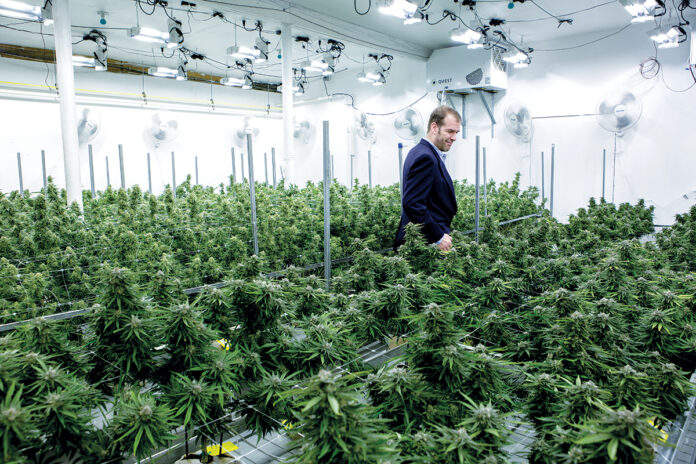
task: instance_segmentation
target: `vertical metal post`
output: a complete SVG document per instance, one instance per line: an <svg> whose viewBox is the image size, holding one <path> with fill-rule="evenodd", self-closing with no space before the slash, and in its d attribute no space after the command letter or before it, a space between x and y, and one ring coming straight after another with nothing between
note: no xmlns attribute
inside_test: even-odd
<svg viewBox="0 0 696 464"><path fill-rule="evenodd" d="M330 190L331 174L330 169L332 165L329 146L329 121L323 121L323 156L324 178L323 182L324 192L324 277L327 290L329 289L331 277L331 261L330 238Z"/></svg>
<svg viewBox="0 0 696 464"><path fill-rule="evenodd" d="M247 132L247 151L249 175L249 183L250 193L251 209L252 231L254 251L255 256L259 254L256 207L255 188L253 165L252 135Z"/></svg>
<svg viewBox="0 0 696 464"><path fill-rule="evenodd" d="M335 179L335 169L334 155L332 154L330 155L331 165L331 170L330 172L331 176L331 180Z"/></svg>
<svg viewBox="0 0 696 464"><path fill-rule="evenodd" d="M545 156L543 150L541 153L541 186L542 204L545 200Z"/></svg>
<svg viewBox="0 0 696 464"><path fill-rule="evenodd" d="M148 178L148 191L151 195L152 193L152 189L151 170L151 157L150 153L147 153L147 158Z"/></svg>
<svg viewBox="0 0 696 464"><path fill-rule="evenodd" d="M402 199L403 197L403 144L399 142L398 147L398 153L399 169L399 173L400 193Z"/></svg>
<svg viewBox="0 0 696 464"><path fill-rule="evenodd" d="M483 152L483 182L484 188L483 192L484 200L484 217L488 216L487 215L487 176L486 169L487 165L486 156L486 147L483 147L482 154Z"/></svg>
<svg viewBox="0 0 696 464"><path fill-rule="evenodd" d="M171 153L171 157L172 177L172 185L173 197L176 198L176 185L175 164L175 154L173 150Z"/></svg>
<svg viewBox="0 0 696 464"><path fill-rule="evenodd" d="M42 169L43 185L45 194L47 191L47 175L46 170L45 151L41 149ZM90 158L90 167L91 165L91 156ZM94 192L93 195L94 197Z"/></svg>
<svg viewBox="0 0 696 464"><path fill-rule="evenodd" d="M118 146L119 155L120 175L121 184L121 188L124 189L126 188L125 183L125 173L124 168L123 151L122 146L120 143Z"/></svg>
<svg viewBox="0 0 696 464"><path fill-rule="evenodd" d="M19 194L23 194L24 190L23 181L22 169L21 160L21 156L19 152L18 151L17 156L18 173L19 179Z"/></svg>
<svg viewBox="0 0 696 464"><path fill-rule="evenodd" d="M275 148L271 148L272 158L272 173L273 187L275 188L277 187L276 170L276 165Z"/></svg>
<svg viewBox="0 0 696 464"><path fill-rule="evenodd" d="M107 186L108 187L110 187L110 177L109 160L108 155L105 156L106 168Z"/></svg>
<svg viewBox="0 0 696 464"><path fill-rule="evenodd" d="M267 186L269 182L268 171L268 167L267 154L268 153L264 152L264 159L265 177L265 182Z"/></svg>
<svg viewBox="0 0 696 464"><path fill-rule="evenodd" d="M94 168L93 163L93 147L90 143L88 146L89 175L90 173L90 186L92 198L94 199L96 195L95 188Z"/></svg>
<svg viewBox="0 0 696 464"><path fill-rule="evenodd" d="M240 156L241 174L241 182L242 184L245 178L244 158L244 153L242 152L240 152Z"/></svg>
<svg viewBox="0 0 696 464"><path fill-rule="evenodd" d="M495 104L495 93L491 92L490 94L491 100L491 105L490 103L491 108L491 112L494 112ZM493 119L491 122L491 139L493 139L495 134L495 122Z"/></svg>
<svg viewBox="0 0 696 464"><path fill-rule="evenodd" d="M199 185L199 181L198 164L198 157L196 156L194 157L195 165L195 184L198 185Z"/></svg>
<svg viewBox="0 0 696 464"><path fill-rule="evenodd" d="M369 187L372 188L372 161L371 150L368 150L368 175Z"/></svg>
<svg viewBox="0 0 696 464"><path fill-rule="evenodd" d="M476 140L475 167L475 239L477 243L479 239L479 215L480 207L479 203L480 199L479 196L480 174L480 136L476 135Z"/></svg>
<svg viewBox="0 0 696 464"><path fill-rule="evenodd" d="M612 184L612 203L615 203L615 198L616 176L616 168L617 146L617 134L615 131L614 136L614 145L613 162L612 177L613 175Z"/></svg>
<svg viewBox="0 0 696 464"><path fill-rule="evenodd" d="M349 189L352 190L354 181L354 159L355 155L354 154L350 154L350 184Z"/></svg>
<svg viewBox="0 0 696 464"><path fill-rule="evenodd" d="M467 130L466 107L466 95L462 94L461 97L462 98L461 113L460 115L462 119L461 120L461 135L462 139L466 139L467 137ZM427 131L430 128L426 128Z"/></svg>
<svg viewBox="0 0 696 464"><path fill-rule="evenodd" d="M604 149L603 152L603 160L602 181L602 195L601 197L603 201L605 198L606 168L606 149Z"/></svg>
<svg viewBox="0 0 696 464"><path fill-rule="evenodd" d="M231 148L231 154L232 172L232 176L231 183L235 183L236 181L236 166L234 154L234 148Z"/></svg>
<svg viewBox="0 0 696 464"><path fill-rule="evenodd" d="M551 217L553 217L554 199L554 181L555 159L555 144L552 144L551 161L551 167L550 190L550 211Z"/></svg>

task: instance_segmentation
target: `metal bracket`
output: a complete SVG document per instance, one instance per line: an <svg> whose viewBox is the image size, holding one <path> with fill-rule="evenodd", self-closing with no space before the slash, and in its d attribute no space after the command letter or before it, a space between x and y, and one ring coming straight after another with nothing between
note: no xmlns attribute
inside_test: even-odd
<svg viewBox="0 0 696 464"><path fill-rule="evenodd" d="M476 91L480 97L483 104L489 115L492 125L496 125L496 121L494 117L492 105L493 107L494 103L493 98L490 106L484 97L484 92L480 90Z"/></svg>

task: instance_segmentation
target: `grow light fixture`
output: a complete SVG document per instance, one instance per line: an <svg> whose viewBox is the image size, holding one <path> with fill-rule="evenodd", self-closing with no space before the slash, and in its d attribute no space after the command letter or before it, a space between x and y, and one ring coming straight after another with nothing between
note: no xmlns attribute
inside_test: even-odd
<svg viewBox="0 0 696 464"><path fill-rule="evenodd" d="M481 33L475 30L471 29L462 30L461 28L457 28L452 30L450 36L452 41L463 43L469 45L475 44L481 39L482 35Z"/></svg>
<svg viewBox="0 0 696 464"><path fill-rule="evenodd" d="M360 72L359 74L358 72L357 79L361 82L363 82L370 83L374 81L366 76L368 75L364 72Z"/></svg>
<svg viewBox="0 0 696 464"><path fill-rule="evenodd" d="M322 56L314 58L309 62L305 62L302 69L306 71L311 71L320 72L324 75L329 75L333 73L333 68L335 60L333 56L329 53L324 53Z"/></svg>
<svg viewBox="0 0 696 464"><path fill-rule="evenodd" d="M382 86L382 85L386 84L386 78L384 74L385 73L379 72L377 78L372 83L373 86Z"/></svg>
<svg viewBox="0 0 696 464"><path fill-rule="evenodd" d="M228 47L227 54L232 57L240 59L247 59L253 61L260 57L260 50L251 47L234 45L235 46Z"/></svg>
<svg viewBox="0 0 696 464"><path fill-rule="evenodd" d="M296 95L301 95L305 93L304 83L299 83L297 84L292 86L293 94ZM277 86L277 91L282 93L283 89L283 88L282 84Z"/></svg>
<svg viewBox="0 0 696 464"><path fill-rule="evenodd" d="M256 40L254 50L258 51L258 55L254 59L256 63L265 62L268 58L268 44L263 38L259 37Z"/></svg>
<svg viewBox="0 0 696 464"><path fill-rule="evenodd" d="M164 67L154 67L148 68L148 74L155 77L169 78L179 80L186 80L186 74L183 63L176 69Z"/></svg>
<svg viewBox="0 0 696 464"><path fill-rule="evenodd" d="M5 16L13 18L31 21L42 21L41 11L40 7L27 4L22 2L11 0L0 0L0 16Z"/></svg>
<svg viewBox="0 0 696 464"><path fill-rule="evenodd" d="M384 14L407 20L414 18L418 9L418 5L408 0L387 0L386 4L379 7L379 11Z"/></svg>
<svg viewBox="0 0 696 464"><path fill-rule="evenodd" d="M168 20L168 27L167 48L178 48L183 44L184 40L184 36L182 26L182 22L174 18L170 17Z"/></svg>
<svg viewBox="0 0 696 464"><path fill-rule="evenodd" d="M503 60L514 65L515 68L525 68L531 63L531 59L528 53L516 49L512 49L503 55Z"/></svg>
<svg viewBox="0 0 696 464"><path fill-rule="evenodd" d="M620 2L631 15L632 17L631 23L637 23L646 22L654 19L656 15L655 10L659 7L665 8L664 2L661 0L620 0Z"/></svg>
<svg viewBox="0 0 696 464"><path fill-rule="evenodd" d="M423 21L425 17L424 13L419 10L417 10L414 14L404 19L404 25L416 24L421 22Z"/></svg>
<svg viewBox="0 0 696 464"><path fill-rule="evenodd" d="M686 30L680 25L676 25L674 26L668 26L652 30L648 34L653 41L657 42L659 48L674 48L678 47L680 43L686 40Z"/></svg>
<svg viewBox="0 0 696 464"><path fill-rule="evenodd" d="M253 82L250 75L248 73L241 77L226 77L221 79L220 82L223 85L235 87L239 87L246 90L251 89Z"/></svg>
<svg viewBox="0 0 696 464"><path fill-rule="evenodd" d="M107 47L106 42L104 37L97 37L96 42L96 46L95 50L93 54L95 60L95 64L94 69L97 71L103 71L107 70Z"/></svg>
<svg viewBox="0 0 696 464"><path fill-rule="evenodd" d="M134 39L145 42L164 45L168 48L174 48L178 47L178 43L169 42L170 34L154 29L136 26L129 29L129 36Z"/></svg>

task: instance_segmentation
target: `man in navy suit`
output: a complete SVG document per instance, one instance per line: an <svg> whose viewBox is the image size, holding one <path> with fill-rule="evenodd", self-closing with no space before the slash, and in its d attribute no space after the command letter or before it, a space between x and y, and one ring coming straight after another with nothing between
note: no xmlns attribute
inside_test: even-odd
<svg viewBox="0 0 696 464"><path fill-rule="evenodd" d="M404 242L405 226L410 222L420 224L427 241L436 245L440 250L447 251L452 247L452 240L449 234L451 222L457 211L457 207L453 183L445 165L446 155L460 131L461 117L457 111L447 106L440 106L433 111L429 118L427 135L407 155L403 170L403 191L401 219L395 242L395 249Z"/></svg>

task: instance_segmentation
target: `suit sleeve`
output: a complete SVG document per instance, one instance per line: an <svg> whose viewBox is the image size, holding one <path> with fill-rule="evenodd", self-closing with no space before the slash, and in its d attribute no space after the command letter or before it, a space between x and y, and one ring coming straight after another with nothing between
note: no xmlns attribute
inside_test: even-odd
<svg viewBox="0 0 696 464"><path fill-rule="evenodd" d="M429 156L423 155L415 159L409 170L407 177L404 180L404 190L402 204L404 211L410 222L422 225L424 233L430 243L437 242L447 231L433 220L428 209L427 200L431 190L434 178L436 166L434 160Z"/></svg>

